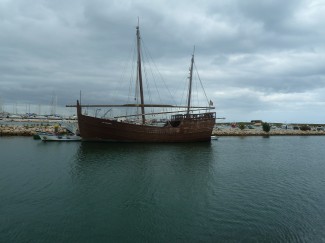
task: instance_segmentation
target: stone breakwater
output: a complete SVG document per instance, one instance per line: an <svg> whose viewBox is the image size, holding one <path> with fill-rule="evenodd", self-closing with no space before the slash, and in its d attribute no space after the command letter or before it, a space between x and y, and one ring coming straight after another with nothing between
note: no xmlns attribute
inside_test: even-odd
<svg viewBox="0 0 325 243"><path fill-rule="evenodd" d="M246 129L242 130L238 129L224 129L218 130L214 129L212 133L212 135L217 136L268 136L266 135L273 136L308 136L325 135L325 131L311 131L291 130L271 130L271 131L267 133L261 130L253 129Z"/></svg>
<svg viewBox="0 0 325 243"><path fill-rule="evenodd" d="M39 132L54 132L55 130L54 125L45 125L47 126L41 125L34 126L30 125L31 126L25 125L1 125L0 128L0 136L32 136L38 133ZM59 127L58 131L60 132L64 132L66 130L60 127Z"/></svg>
<svg viewBox="0 0 325 243"><path fill-rule="evenodd" d="M214 129L211 135L218 136L268 136L266 135L273 136L306 136L325 135L325 131L312 131L290 130L291 129L285 130L284 129L278 130L272 130L268 133L258 129L243 129L245 130L236 129L230 128L232 129ZM55 125L42 125L38 124L36 125L0 125L0 136L32 136L40 132L55 132ZM59 127L57 132L65 132L65 128Z"/></svg>

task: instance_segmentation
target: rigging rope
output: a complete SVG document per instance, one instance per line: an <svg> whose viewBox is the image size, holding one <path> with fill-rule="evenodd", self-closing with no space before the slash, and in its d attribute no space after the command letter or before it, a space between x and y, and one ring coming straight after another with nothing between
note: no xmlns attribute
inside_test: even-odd
<svg viewBox="0 0 325 243"><path fill-rule="evenodd" d="M150 54L150 53L146 47L146 46L143 40L141 39L142 44L143 42L144 51L149 60L149 64L152 63L155 69L163 83L164 86L168 92L170 96L173 103L176 104L178 103L176 102L175 101L174 96L173 96L168 87L166 84L166 83L158 68L151 55ZM159 99L162 100L160 96L159 89L158 89L156 80L155 76L153 72L153 68L150 69L155 82L154 83L159 96Z"/></svg>
<svg viewBox="0 0 325 243"><path fill-rule="evenodd" d="M203 85L198 72L197 69L195 62L194 63L195 70L196 72L201 85L201 87L203 91L208 104L209 104L209 100L204 89Z"/></svg>

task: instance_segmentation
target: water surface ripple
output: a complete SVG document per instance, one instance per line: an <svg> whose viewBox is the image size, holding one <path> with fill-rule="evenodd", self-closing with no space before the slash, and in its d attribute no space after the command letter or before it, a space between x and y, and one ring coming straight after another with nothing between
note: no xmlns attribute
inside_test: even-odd
<svg viewBox="0 0 325 243"><path fill-rule="evenodd" d="M325 242L325 152L323 148L325 137L249 137L245 138L223 137L210 143L168 144L88 143L45 143L28 138L14 137L0 137L1 160L0 165L0 242L198 242Z"/></svg>

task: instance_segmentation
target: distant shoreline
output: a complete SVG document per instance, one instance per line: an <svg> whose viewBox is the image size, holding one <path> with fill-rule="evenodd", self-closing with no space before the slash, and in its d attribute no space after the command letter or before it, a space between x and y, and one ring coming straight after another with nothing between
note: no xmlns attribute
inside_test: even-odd
<svg viewBox="0 0 325 243"><path fill-rule="evenodd" d="M255 124L253 123L218 123L213 130L212 135L217 136L316 136L325 135L325 124L304 124L298 123L292 124L272 123L274 124L269 123L270 125L270 132L264 132L262 127L262 123ZM240 124L244 125L241 130L240 128Z"/></svg>
<svg viewBox="0 0 325 243"><path fill-rule="evenodd" d="M240 130L229 130L231 129L227 130L213 131L212 134L214 136L238 136L242 137L247 136L320 136L325 135L325 131L311 131L291 130L274 130L267 133L263 131Z"/></svg>
<svg viewBox="0 0 325 243"><path fill-rule="evenodd" d="M287 129L277 129L271 130L267 133L259 129L245 129L241 130L238 128L215 128L212 133L213 136L236 136L240 137L249 136L320 136L325 135L325 130L319 131L311 130L307 131ZM39 122L28 124L23 125L23 124L0 124L0 136L33 136L41 131L46 132L54 132L54 125L60 121L53 121L53 124L43 124Z"/></svg>

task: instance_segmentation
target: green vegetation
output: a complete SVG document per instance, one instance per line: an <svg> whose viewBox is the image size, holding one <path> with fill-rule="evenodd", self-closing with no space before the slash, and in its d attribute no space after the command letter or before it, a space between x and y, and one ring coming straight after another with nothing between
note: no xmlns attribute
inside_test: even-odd
<svg viewBox="0 0 325 243"><path fill-rule="evenodd" d="M271 127L269 123L264 122L263 124L262 122L262 127L264 132L268 133L271 129Z"/></svg>
<svg viewBox="0 0 325 243"><path fill-rule="evenodd" d="M306 125L302 125L300 128L300 130L305 131L307 131L311 130L310 126Z"/></svg>
<svg viewBox="0 0 325 243"><path fill-rule="evenodd" d="M239 126L240 131L241 130L245 129L245 124L243 123L239 123L238 128Z"/></svg>

